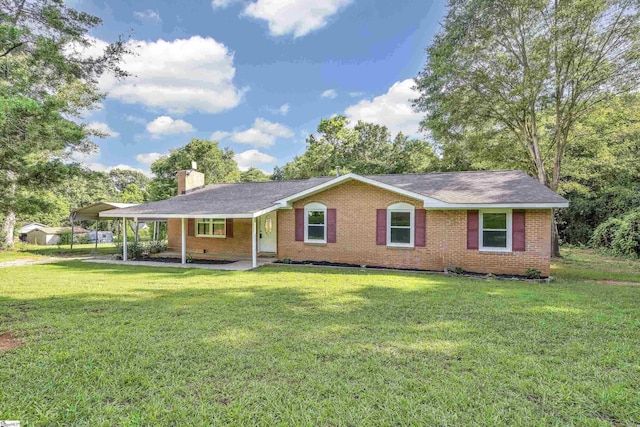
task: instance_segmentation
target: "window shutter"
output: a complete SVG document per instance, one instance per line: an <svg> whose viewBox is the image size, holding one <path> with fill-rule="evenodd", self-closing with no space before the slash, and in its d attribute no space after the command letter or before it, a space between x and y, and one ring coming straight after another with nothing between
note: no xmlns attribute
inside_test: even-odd
<svg viewBox="0 0 640 427"><path fill-rule="evenodd" d="M304 241L304 209L297 208L295 211L295 241Z"/></svg>
<svg viewBox="0 0 640 427"><path fill-rule="evenodd" d="M337 237L337 213L336 209L327 209L327 243L336 243Z"/></svg>
<svg viewBox="0 0 640 427"><path fill-rule="evenodd" d="M233 218L226 218L226 237L229 238L233 238Z"/></svg>
<svg viewBox="0 0 640 427"><path fill-rule="evenodd" d="M415 209L415 228L414 245L417 247L426 247L426 211L423 209Z"/></svg>
<svg viewBox="0 0 640 427"><path fill-rule="evenodd" d="M195 235L195 219L193 218L188 218L187 221L187 235L191 237L194 237Z"/></svg>
<svg viewBox="0 0 640 427"><path fill-rule="evenodd" d="M376 235L376 245L386 245L387 225L387 209L377 209Z"/></svg>
<svg viewBox="0 0 640 427"><path fill-rule="evenodd" d="M479 212L476 210L468 210L467 213L467 249L473 250L477 250L479 247Z"/></svg>
<svg viewBox="0 0 640 427"><path fill-rule="evenodd" d="M512 214L512 251L525 251L526 247L525 238L525 210L520 210L516 211L514 210Z"/></svg>

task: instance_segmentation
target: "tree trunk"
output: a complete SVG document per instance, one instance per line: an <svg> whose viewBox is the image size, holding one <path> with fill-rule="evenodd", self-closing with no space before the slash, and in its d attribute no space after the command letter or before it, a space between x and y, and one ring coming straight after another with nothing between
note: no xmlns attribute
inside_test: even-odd
<svg viewBox="0 0 640 427"><path fill-rule="evenodd" d="M2 232L3 240L0 245L5 248L12 248L14 245L14 235L16 220L16 216L14 208L16 190L17 186L15 178L15 173L11 171L7 171L6 173L8 185L5 193L8 203L7 209L4 213L4 221L2 227Z"/></svg>
<svg viewBox="0 0 640 427"><path fill-rule="evenodd" d="M16 221L16 216L14 210L9 210L11 211L5 212L5 216L4 221L2 227L2 233L4 240L1 245L6 248L12 248L14 245L14 232Z"/></svg>

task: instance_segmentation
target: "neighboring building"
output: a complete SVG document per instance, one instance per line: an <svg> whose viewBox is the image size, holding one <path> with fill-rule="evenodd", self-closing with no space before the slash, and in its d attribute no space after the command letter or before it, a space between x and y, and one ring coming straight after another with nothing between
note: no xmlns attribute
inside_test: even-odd
<svg viewBox="0 0 640 427"><path fill-rule="evenodd" d="M30 244L43 245L55 245L59 243L62 235L71 232L71 227L38 227L26 233L26 242ZM80 236L84 235L88 232L86 229L79 227L74 227L74 240L76 241Z"/></svg>
<svg viewBox="0 0 640 427"><path fill-rule="evenodd" d="M468 271L488 273L523 274L530 268L537 268L545 276L550 274L552 208L568 207L568 201L521 171L488 171L420 174L359 176L355 174L302 180L204 185L204 175L195 171L179 171L178 176L178 197L100 213L101 217L124 218L168 219L168 246L181 252L184 263L186 253L207 253L213 257L251 255L255 266L258 253L296 261L321 261L383 267L430 270L459 267Z"/></svg>
<svg viewBox="0 0 640 427"><path fill-rule="evenodd" d="M26 223L22 224L22 225L18 231L19 239L20 241L25 242L27 241L27 234L28 232L40 227L47 227L46 225L35 222L28 222L30 223Z"/></svg>
<svg viewBox="0 0 640 427"><path fill-rule="evenodd" d="M98 243L113 243L114 239L113 232L109 231L97 231ZM96 243L96 230L87 232L87 243Z"/></svg>

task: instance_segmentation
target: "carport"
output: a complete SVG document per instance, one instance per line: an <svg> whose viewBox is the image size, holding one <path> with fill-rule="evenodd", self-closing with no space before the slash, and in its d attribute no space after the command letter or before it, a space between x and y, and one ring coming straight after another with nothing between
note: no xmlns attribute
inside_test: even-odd
<svg viewBox="0 0 640 427"><path fill-rule="evenodd" d="M69 218L72 226L71 247L73 249L73 227L75 221L95 221L96 240L95 245L97 250L98 240L97 236L98 228L98 221L102 219L112 220L117 218L113 218L102 216L100 216L100 213L105 211L135 206L138 204L110 202L102 201L71 211ZM126 235L126 221L123 225L124 235Z"/></svg>

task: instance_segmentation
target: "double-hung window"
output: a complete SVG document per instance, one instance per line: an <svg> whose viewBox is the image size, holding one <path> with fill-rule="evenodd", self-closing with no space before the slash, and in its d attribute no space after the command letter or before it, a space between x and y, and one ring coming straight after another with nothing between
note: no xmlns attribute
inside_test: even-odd
<svg viewBox="0 0 640 427"><path fill-rule="evenodd" d="M304 241L311 243L326 243L327 237L327 225L326 227L327 210L326 206L320 203L310 203L304 207L305 220Z"/></svg>
<svg viewBox="0 0 640 427"><path fill-rule="evenodd" d="M414 217L415 209L412 205L405 203L397 203L387 207L387 246L412 247L414 246Z"/></svg>
<svg viewBox="0 0 640 427"><path fill-rule="evenodd" d="M226 219L215 219L208 218L204 219L196 219L196 237L203 237L226 238Z"/></svg>
<svg viewBox="0 0 640 427"><path fill-rule="evenodd" d="M480 212L480 217L479 226L480 230L479 237L479 246L480 250L491 251L499 251L510 252L512 249L512 214L510 210L486 210Z"/></svg>

